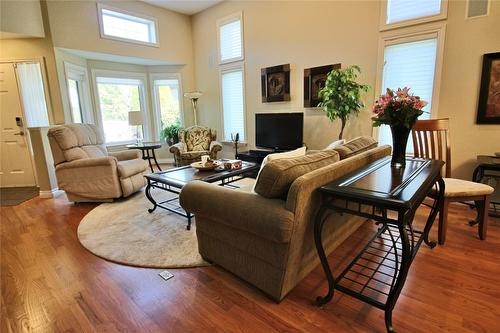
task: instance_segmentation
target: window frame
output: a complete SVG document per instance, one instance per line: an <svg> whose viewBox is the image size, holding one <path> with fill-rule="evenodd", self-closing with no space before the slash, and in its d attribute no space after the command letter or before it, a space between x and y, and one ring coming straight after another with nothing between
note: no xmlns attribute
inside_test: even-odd
<svg viewBox="0 0 500 333"><path fill-rule="evenodd" d="M94 123L94 118L91 105L90 96L89 81L88 77L87 68L82 66L71 63L67 61L64 61L65 78L66 88L66 95L68 99L68 106L69 114L66 114L67 119L70 119L72 123L74 123L73 114L71 104L69 81L70 79L74 80L78 82L79 90L80 103L82 118L82 123Z"/></svg>
<svg viewBox="0 0 500 333"><path fill-rule="evenodd" d="M379 36L377 63L377 72L375 87L375 100L381 93L383 79L385 60L384 51L386 46L428 39L433 38L437 38L437 44L433 86L432 91L432 98L430 118L434 118L439 114L438 111L439 100L444 53L444 47L446 27L446 22L439 22L419 27L411 27L383 33ZM380 127L373 127L373 137L378 140Z"/></svg>
<svg viewBox="0 0 500 333"><path fill-rule="evenodd" d="M219 80L220 102L221 110L222 138L221 142L226 143L232 143L226 137L224 122L224 104L223 87L222 78L223 74L228 73L240 71L242 72L242 83L243 113L243 124L244 136L240 143L241 144L245 144L248 142L247 117L247 112L245 90L246 92L245 79L245 66L244 62L233 63L224 65L219 67Z"/></svg>
<svg viewBox="0 0 500 333"><path fill-rule="evenodd" d="M180 118L181 126L184 127L185 126L184 113L184 102L182 84L182 77L180 73L149 73L149 82L152 95L153 119L154 125L153 123L154 132L151 139L158 141L160 140L161 122L161 114L160 116L161 109L157 92L155 88L154 81L159 80L170 80L174 79L179 81L179 98Z"/></svg>
<svg viewBox="0 0 500 333"><path fill-rule="evenodd" d="M138 13L132 12L118 8L101 3L97 3L97 12L99 29L101 38L119 41L129 43L155 47L160 47L159 35L158 20L157 18ZM121 14L134 17L145 20L151 21L154 29L153 29L155 36L155 42L145 42L133 39L130 39L111 35L105 34L104 30L103 15L103 9L115 12Z"/></svg>
<svg viewBox="0 0 500 333"><path fill-rule="evenodd" d="M448 4L448 0L441 0L440 13L435 15L419 17L417 18L400 21L392 23L387 23L387 18L388 0L383 0L381 3L380 19L379 24L379 30L384 31L398 28L407 27L424 23L427 23L447 19Z"/></svg>
<svg viewBox="0 0 500 333"><path fill-rule="evenodd" d="M219 65L222 65L245 60L244 34L244 30L243 13L244 12L240 11L216 20L217 42L217 60ZM234 22L240 20L240 25L241 31L240 29L241 45L241 56L239 57L222 60L221 56L220 29L223 25Z"/></svg>
<svg viewBox="0 0 500 333"><path fill-rule="evenodd" d="M151 141L151 119L147 101L149 100L147 85L148 83L147 75L143 73L120 71L97 69L91 69L94 97L94 101L96 113L96 123L99 127L104 135L105 136L101 107L100 106L100 99L97 78L99 77L123 79L130 79L139 80L142 82L139 86L139 100L142 113L143 111L144 123L142 126L143 132L143 137L144 141ZM135 143L135 140L126 140L128 141L112 142L105 142L105 145L109 147L118 146Z"/></svg>

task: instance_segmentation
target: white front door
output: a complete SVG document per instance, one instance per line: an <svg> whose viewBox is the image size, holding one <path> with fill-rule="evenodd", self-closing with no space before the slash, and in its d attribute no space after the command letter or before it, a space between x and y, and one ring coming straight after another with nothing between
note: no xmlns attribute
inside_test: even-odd
<svg viewBox="0 0 500 333"><path fill-rule="evenodd" d="M14 63L0 63L0 159L0 187L11 187L32 186L36 185L29 148L27 142L27 132L24 126L24 120L15 72Z"/></svg>

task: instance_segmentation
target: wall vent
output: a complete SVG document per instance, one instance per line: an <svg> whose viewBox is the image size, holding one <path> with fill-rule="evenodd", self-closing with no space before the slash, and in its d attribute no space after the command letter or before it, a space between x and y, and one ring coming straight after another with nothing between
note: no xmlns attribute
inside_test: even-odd
<svg viewBox="0 0 500 333"><path fill-rule="evenodd" d="M489 14L489 10L490 0L468 0L467 3L466 14L466 18L473 18L477 17L486 16Z"/></svg>

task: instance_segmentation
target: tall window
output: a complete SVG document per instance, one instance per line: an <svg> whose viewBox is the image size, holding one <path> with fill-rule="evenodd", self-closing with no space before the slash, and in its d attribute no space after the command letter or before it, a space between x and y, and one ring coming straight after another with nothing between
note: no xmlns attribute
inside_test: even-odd
<svg viewBox="0 0 500 333"><path fill-rule="evenodd" d="M240 141L246 141L245 128L244 85L244 72L242 67L230 69L221 71L221 89L223 113L224 131L224 139L227 141L231 140L231 134L239 133Z"/></svg>
<svg viewBox="0 0 500 333"><path fill-rule="evenodd" d="M99 111L106 142L112 144L121 144L133 142L137 139L137 130L135 126L130 126L128 120L128 113L131 111L142 111L146 115L144 103L144 81L139 79L132 78L114 77L96 76L97 90ZM145 115L144 127L147 131L147 118Z"/></svg>
<svg viewBox="0 0 500 333"><path fill-rule="evenodd" d="M99 20L101 35L101 37L115 39L149 45L158 45L157 30L157 24L156 19L141 15L133 14L114 8L98 4Z"/></svg>
<svg viewBox="0 0 500 333"><path fill-rule="evenodd" d="M385 46L384 51L384 64L382 78L381 94L388 88L395 89L402 87L410 87L410 92L418 96L428 103L424 108L424 112L419 119L431 119L433 94L435 83L435 74L437 54L438 38L435 36L424 36L419 40L408 41L402 40L396 40ZM382 125L379 131L379 142L382 144L391 144L391 133L388 125ZM412 143L408 143L408 152L412 152Z"/></svg>
<svg viewBox="0 0 500 333"><path fill-rule="evenodd" d="M152 74L152 82L155 114L158 126L158 134L166 127L175 124L182 124L181 94L179 77L176 75Z"/></svg>
<svg viewBox="0 0 500 333"><path fill-rule="evenodd" d="M243 44L243 38L242 15L240 12L217 21L218 33L219 62L219 64L243 60L244 59Z"/></svg>
<svg viewBox="0 0 500 333"><path fill-rule="evenodd" d="M447 0L387 0L383 2L381 17L381 28L384 29L404 26L443 19L445 19L447 14Z"/></svg>
<svg viewBox="0 0 500 333"><path fill-rule="evenodd" d="M68 121L75 123L93 123L93 118L89 93L89 84L86 67L76 65L68 62L64 62L67 85L70 113L65 116L69 117Z"/></svg>
<svg viewBox="0 0 500 333"><path fill-rule="evenodd" d="M239 137L241 141L246 141L245 119L244 86L244 50L243 27L243 20L242 13L240 12L221 19L217 21L218 33L218 45L219 53L218 58L220 66L221 100L223 115L223 132L224 140L228 141L231 140L231 134L239 133Z"/></svg>

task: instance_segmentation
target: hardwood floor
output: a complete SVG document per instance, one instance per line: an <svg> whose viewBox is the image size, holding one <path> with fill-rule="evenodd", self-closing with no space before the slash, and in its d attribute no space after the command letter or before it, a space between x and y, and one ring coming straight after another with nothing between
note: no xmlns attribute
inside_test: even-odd
<svg viewBox="0 0 500 333"><path fill-rule="evenodd" d="M93 255L83 248L77 240L76 231L81 218L93 208L95 204L69 204L64 196L56 199L33 199L18 206L1 208L1 332L282 332L385 332L383 312L339 292L336 293L331 303L320 309L312 304L316 296L326 291L326 280L319 266L301 282L281 304L275 304L255 289L219 267L212 267L170 270L176 277L166 282L157 275L162 270L128 267L108 262ZM490 219L487 241L479 241L476 227L469 227L467 222L475 213L465 206L452 205L449 214L447 243L432 250L423 245L416 258L393 315L395 328L400 332L500 332L500 219ZM363 245L375 228L369 223L342 245L329 259L332 265L345 266L357 247ZM429 209L424 207L419 210L416 222L421 225ZM432 239L437 238L437 222L432 231Z"/></svg>

